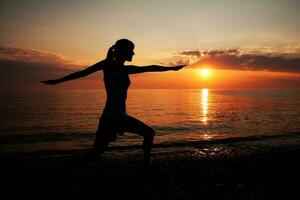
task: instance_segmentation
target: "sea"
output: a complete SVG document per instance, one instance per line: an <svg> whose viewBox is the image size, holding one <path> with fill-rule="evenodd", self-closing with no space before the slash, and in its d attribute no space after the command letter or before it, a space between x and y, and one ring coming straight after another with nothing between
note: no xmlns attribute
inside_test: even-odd
<svg viewBox="0 0 300 200"><path fill-rule="evenodd" d="M154 145L175 144L188 145L194 142L220 142L231 140L253 140L253 137L257 141L275 138L280 138L280 141L299 139L300 135L300 89L261 89L229 90L199 89L129 89L127 100L127 113L155 129L156 133ZM106 94L104 89L93 90L50 89L36 91L6 92L0 92L0 153L25 152L56 150L87 149L92 147L98 123L106 101ZM142 144L142 137L131 133L126 133L122 136L118 136L117 142L112 142L111 146L129 147Z"/></svg>

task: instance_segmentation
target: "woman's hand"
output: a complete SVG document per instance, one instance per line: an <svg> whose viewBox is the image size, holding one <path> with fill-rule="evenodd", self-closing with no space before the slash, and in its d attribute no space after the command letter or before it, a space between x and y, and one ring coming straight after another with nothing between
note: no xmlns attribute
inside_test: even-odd
<svg viewBox="0 0 300 200"><path fill-rule="evenodd" d="M180 65L178 66L174 66L173 69L175 71L177 71L181 69L187 65Z"/></svg>
<svg viewBox="0 0 300 200"><path fill-rule="evenodd" d="M51 80L41 81L41 82L47 85L54 85L59 83L61 82L57 79L53 80Z"/></svg>

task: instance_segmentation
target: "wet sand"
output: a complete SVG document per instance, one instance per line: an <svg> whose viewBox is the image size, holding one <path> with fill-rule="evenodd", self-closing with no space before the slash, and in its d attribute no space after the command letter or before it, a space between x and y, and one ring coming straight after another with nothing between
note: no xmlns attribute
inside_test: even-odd
<svg viewBox="0 0 300 200"><path fill-rule="evenodd" d="M4 184L3 190L8 199L20 198L39 199L195 199L264 199L268 198L279 199L299 198L300 194L299 188L300 168L300 143L296 142L275 145L273 141L264 141L259 144L249 141L242 142L212 143L193 143L189 145L156 145L153 150L153 161L150 168L144 168L141 163L142 157L142 152L139 146L125 147L112 147L99 159L91 161L86 161L88 153L87 149L76 150L54 151L11 154L1 154L1 179Z"/></svg>

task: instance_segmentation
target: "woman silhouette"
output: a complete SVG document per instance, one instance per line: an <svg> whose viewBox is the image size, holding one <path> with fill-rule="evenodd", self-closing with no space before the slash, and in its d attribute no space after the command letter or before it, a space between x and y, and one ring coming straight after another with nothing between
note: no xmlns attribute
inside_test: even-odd
<svg viewBox="0 0 300 200"><path fill-rule="evenodd" d="M52 85L71 80L83 77L100 70L103 70L104 76L104 81L107 97L105 107L99 121L99 123L93 147L94 152L101 154L104 152L109 143L116 140L117 134L122 135L125 131L143 136L143 160L144 164L149 164L150 160L151 150L155 133L154 129L137 119L131 116L126 113L126 103L127 91L130 84L129 74L134 74L148 72L156 72L182 69L185 65L169 67L154 65L139 67L130 65L126 66L124 65L125 61L131 61L134 54L134 43L126 39L119 39L108 51L106 59L99 62L81 71L76 72L59 79L43 81L42 82L46 84Z"/></svg>

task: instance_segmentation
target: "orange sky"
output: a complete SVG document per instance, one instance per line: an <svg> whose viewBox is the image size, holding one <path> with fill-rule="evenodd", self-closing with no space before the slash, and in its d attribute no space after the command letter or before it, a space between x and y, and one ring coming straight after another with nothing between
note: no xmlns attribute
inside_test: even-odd
<svg viewBox="0 0 300 200"><path fill-rule="evenodd" d="M228 88L289 88L300 87L300 50L299 1L292 0L280 1L251 1L247 2L231 0L207 1L190 0L173 2L156 0L148 1L122 0L102 1L26 1L4 0L1 4L0 71L0 90L22 89L36 89L45 88L39 82L40 80L56 78L81 69L105 58L107 50L117 39L128 38L135 43L135 55L132 63L125 64L144 65L158 64L168 66L183 64L190 64L186 69L175 72L153 73L132 76L132 88L213 88L217 89ZM58 86L64 88L92 88L103 87L99 73L98 74ZM202 67L209 65L214 70L208 78L201 77L197 71Z"/></svg>
<svg viewBox="0 0 300 200"><path fill-rule="evenodd" d="M159 73L152 73L136 75L131 75L131 88L139 88L143 89L147 88L151 89L155 88L156 89L162 88L167 89L197 89L201 88L218 89L232 89L279 88L299 88L299 81L300 76L286 73L262 72L245 72L229 70L212 70L209 77L204 77L199 74L199 69L187 69L189 68L178 71L174 71ZM91 89L104 88L101 72L99 73L82 79L64 83L60 85L50 86L52 90L55 88L70 89ZM39 85L39 88L49 88L49 86Z"/></svg>

